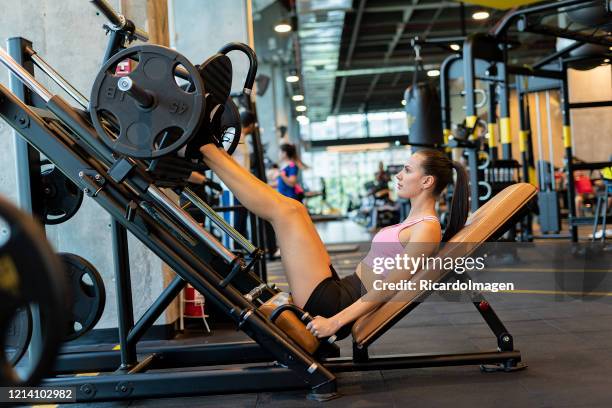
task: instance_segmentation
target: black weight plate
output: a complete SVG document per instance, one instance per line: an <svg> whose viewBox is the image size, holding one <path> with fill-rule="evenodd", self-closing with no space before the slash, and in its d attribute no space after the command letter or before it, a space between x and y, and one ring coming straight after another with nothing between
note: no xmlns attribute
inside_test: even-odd
<svg viewBox="0 0 612 408"><path fill-rule="evenodd" d="M40 226L28 215L0 197L0 350L6 350L6 340L12 319L18 309L31 304L39 307L41 318L41 352L30 361L31 368L20 376L14 370L5 353L0 353L0 386L14 387L35 385L51 368L61 341L61 331L56 329L63 326L66 303L65 279L59 258L54 254Z"/></svg>
<svg viewBox="0 0 612 408"><path fill-rule="evenodd" d="M226 101L223 113L220 119L219 130L219 139L227 153L231 155L235 150L240 142L241 134L241 121L240 114L237 107L229 96Z"/></svg>
<svg viewBox="0 0 612 408"><path fill-rule="evenodd" d="M204 86L198 71L185 57L175 51L165 47L154 45L142 45L126 49L116 54L105 63L94 82L91 95L90 110L94 126L104 142L114 151L120 154L142 159L153 159L175 152L185 145L199 128L205 111ZM117 82L121 77L114 74L117 64L127 59L137 62L137 66L128 76L132 81L135 88L154 96L154 102L151 107L143 108L130 94L119 90ZM192 92L183 91L177 82L176 69L180 65L188 72L189 80L195 86ZM103 125L104 120L112 122L117 129L117 133L111 133Z"/></svg>
<svg viewBox="0 0 612 408"><path fill-rule="evenodd" d="M29 307L25 306L17 309L8 327L8 331L5 335L4 351L9 363L14 366L19 362L28 349L32 334L32 315Z"/></svg>
<svg viewBox="0 0 612 408"><path fill-rule="evenodd" d="M106 294L104 284L101 276L95 267L85 259L77 255L68 253L60 253L60 257L65 267L70 291L73 300L71 313L68 319L65 340L73 340L85 334L95 326L101 317L103 313L106 300Z"/></svg>
<svg viewBox="0 0 612 408"><path fill-rule="evenodd" d="M54 225L62 223L70 219L76 214L82 203L84 195L83 191L79 188L56 167L52 166L51 168L43 169L41 176L41 186L42 190L41 194L43 203L43 222L48 225Z"/></svg>

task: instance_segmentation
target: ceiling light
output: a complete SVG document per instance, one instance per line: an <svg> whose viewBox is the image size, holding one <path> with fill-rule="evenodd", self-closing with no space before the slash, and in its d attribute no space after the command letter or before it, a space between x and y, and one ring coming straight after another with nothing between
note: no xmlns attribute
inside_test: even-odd
<svg viewBox="0 0 612 408"><path fill-rule="evenodd" d="M366 150L382 150L390 148L390 143L386 142L381 143L370 143L364 144L350 145L328 146L325 150L329 152L341 153L358 152L362 152Z"/></svg>
<svg viewBox="0 0 612 408"><path fill-rule="evenodd" d="M307 110L307 107L304 105L299 105L294 109L299 112L303 112Z"/></svg>
<svg viewBox="0 0 612 408"><path fill-rule="evenodd" d="M430 77L436 77L440 75L440 71L436 69L432 69L432 70L427 71L427 76Z"/></svg>
<svg viewBox="0 0 612 408"><path fill-rule="evenodd" d="M284 21L283 21L274 26L274 30L278 33L286 33L292 31L292 27L288 22Z"/></svg>
<svg viewBox="0 0 612 408"><path fill-rule="evenodd" d="M490 16L489 12L482 10L478 11L477 11L472 14L472 18L475 20L485 20L489 18Z"/></svg>
<svg viewBox="0 0 612 408"><path fill-rule="evenodd" d="M404 99L403 98L401 102L402 106L406 106L406 100Z"/></svg>
<svg viewBox="0 0 612 408"><path fill-rule="evenodd" d="M294 83L299 81L299 76L293 74L286 77L286 81L290 83Z"/></svg>
<svg viewBox="0 0 612 408"><path fill-rule="evenodd" d="M607 58L603 60L604 63L608 63L611 61L609 60L611 59Z"/></svg>
<svg viewBox="0 0 612 408"><path fill-rule="evenodd" d="M462 47L458 44L451 44L450 47L453 51L459 51L461 48Z"/></svg>
<svg viewBox="0 0 612 408"><path fill-rule="evenodd" d="M300 94L297 94L292 96L292 100L296 102L302 101L304 100L304 96Z"/></svg>

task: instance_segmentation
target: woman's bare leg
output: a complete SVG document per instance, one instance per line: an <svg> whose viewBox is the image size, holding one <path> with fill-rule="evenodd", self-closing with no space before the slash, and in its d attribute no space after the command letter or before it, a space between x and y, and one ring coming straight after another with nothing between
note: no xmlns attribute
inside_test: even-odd
<svg viewBox="0 0 612 408"><path fill-rule="evenodd" d="M209 143L200 149L206 164L227 186L244 206L258 216L270 222L276 234L278 244L281 250L281 258L295 304L302 308L317 285L326 278L331 276L329 255L322 242L304 206L297 201L282 195L257 178L231 158L225 151Z"/></svg>

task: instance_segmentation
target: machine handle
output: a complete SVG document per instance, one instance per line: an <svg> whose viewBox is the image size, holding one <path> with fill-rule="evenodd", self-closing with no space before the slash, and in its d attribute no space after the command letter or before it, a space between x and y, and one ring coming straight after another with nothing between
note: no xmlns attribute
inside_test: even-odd
<svg viewBox="0 0 612 408"><path fill-rule="evenodd" d="M306 324L310 323L313 319L311 315L305 311L293 304L288 303L279 306L272 312L269 318L274 323L281 314L285 311L290 311L294 313L300 320ZM335 334L323 340L330 344L333 344L337 338Z"/></svg>
<svg viewBox="0 0 612 408"><path fill-rule="evenodd" d="M144 30L135 26L131 21L127 19L122 15L116 12L110 4L105 0L89 0L109 21L115 29L121 30L126 28L138 39L145 42L149 40L148 33Z"/></svg>
<svg viewBox="0 0 612 408"><path fill-rule="evenodd" d="M249 62L249 68L243 89L245 95L251 95L254 84L258 66L257 57L253 49L252 49L247 45L243 43L236 42L232 42L227 44L219 50L219 53L226 54L232 51L240 51L247 55Z"/></svg>

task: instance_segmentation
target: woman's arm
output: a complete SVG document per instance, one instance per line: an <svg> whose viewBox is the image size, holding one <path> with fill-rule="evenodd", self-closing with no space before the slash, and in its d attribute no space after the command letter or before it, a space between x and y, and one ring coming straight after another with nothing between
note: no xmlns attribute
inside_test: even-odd
<svg viewBox="0 0 612 408"><path fill-rule="evenodd" d="M288 177L284 171L280 171L280 176L284 183L288 185L290 187L294 187L297 182L297 176L295 175L289 176Z"/></svg>
<svg viewBox="0 0 612 408"><path fill-rule="evenodd" d="M369 292L357 300L352 304L335 315L329 318L317 316L306 326L316 337L328 337L334 334L342 327L360 318L375 309L383 303L389 300L399 292L393 290L377 290L373 293ZM439 225L435 225L431 223L425 222L418 224L412 228L410 239L410 243L415 245L407 245L405 254L409 256L419 257L423 255L430 256L437 248L437 244L431 244L431 242L439 242ZM413 277L408 270L392 270L383 281L386 283L399 282L403 279L409 279ZM373 273L371 270L365 273ZM389 286L380 285L384 287Z"/></svg>
<svg viewBox="0 0 612 408"><path fill-rule="evenodd" d="M378 302L366 301L362 297L336 315L330 318L325 318L317 315L307 326L307 329L311 331L316 337L328 337L332 335L345 325L356 320L360 317L375 309L379 304Z"/></svg>

